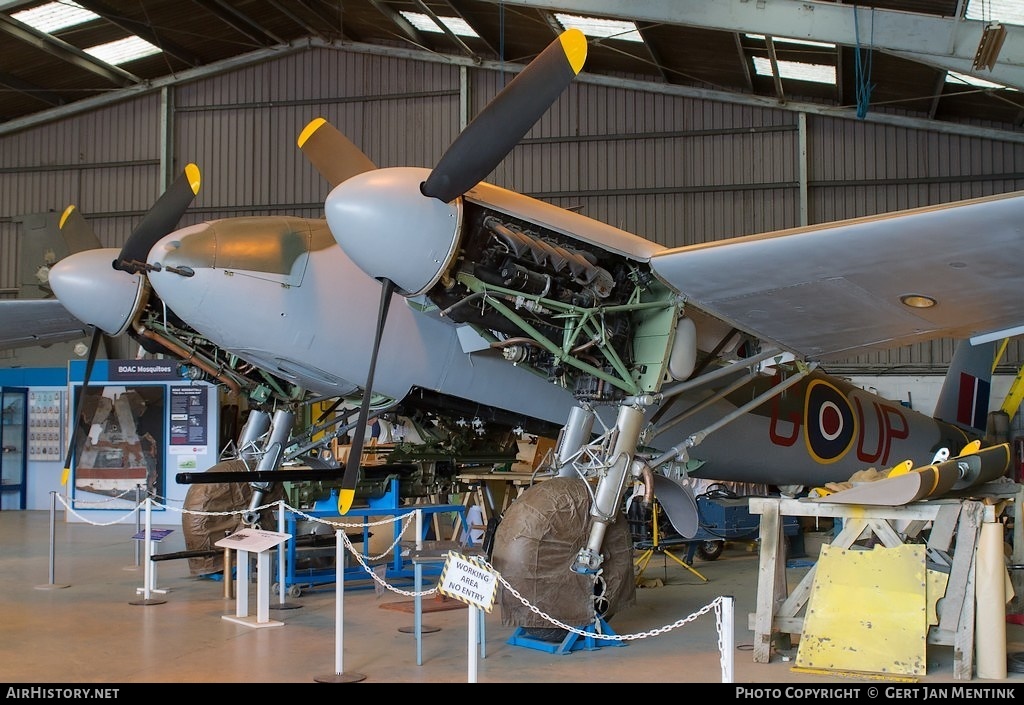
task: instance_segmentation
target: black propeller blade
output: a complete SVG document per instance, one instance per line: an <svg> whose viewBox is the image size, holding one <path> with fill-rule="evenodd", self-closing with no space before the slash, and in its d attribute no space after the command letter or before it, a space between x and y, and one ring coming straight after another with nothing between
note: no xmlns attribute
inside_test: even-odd
<svg viewBox="0 0 1024 705"><path fill-rule="evenodd" d="M486 177L523 137L562 93L582 68L587 54L587 42L584 34L575 28L564 32L511 81L460 134L441 158L421 187L422 194L447 202L464 193Z"/></svg>
<svg viewBox="0 0 1024 705"><path fill-rule="evenodd" d="M372 392L373 381L380 343L386 320L390 303L395 287L389 279L383 279L381 297L376 330L367 379L363 392L363 396L357 423L353 432L353 439L339 493L338 507L340 515L345 515L352 505L359 476L359 471L366 425L368 421Z"/></svg>
<svg viewBox="0 0 1024 705"><path fill-rule="evenodd" d="M102 244L75 205L69 205L60 216L57 226L58 232L65 245L68 256L89 250L102 248ZM49 280L50 268L54 262L44 262L39 267L36 272L40 288L50 297L54 296Z"/></svg>
<svg viewBox="0 0 1024 705"><path fill-rule="evenodd" d="M141 222L125 243L114 264L115 268L131 273L145 270L149 252L158 240L172 231L198 193L201 181L200 171L196 164L189 163L175 181L164 193L147 213Z"/></svg>
<svg viewBox="0 0 1024 705"><path fill-rule="evenodd" d="M102 336L102 330L94 327L81 389L77 404L74 404L73 421L63 468L61 484L66 485L68 480L76 444L80 423L79 423L81 407L84 401L92 371Z"/></svg>

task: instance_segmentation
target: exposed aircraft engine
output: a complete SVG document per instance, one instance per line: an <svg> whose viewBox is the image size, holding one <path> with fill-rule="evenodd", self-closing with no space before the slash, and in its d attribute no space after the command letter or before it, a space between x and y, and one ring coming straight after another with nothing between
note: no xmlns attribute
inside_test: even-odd
<svg viewBox="0 0 1024 705"><path fill-rule="evenodd" d="M502 222L496 216L489 216L484 219L484 227L492 233L498 248L490 253L500 264L497 268L501 285L528 293L567 299L579 305L590 306L599 300L607 299L612 293L615 285L612 275L605 269L596 265L596 256L577 249L567 249L535 235L530 235Z"/></svg>
<svg viewBox="0 0 1024 705"><path fill-rule="evenodd" d="M596 615L608 620L619 610L635 604L635 585L632 558L632 541L628 525L624 518L609 525L602 548L604 559L600 575L583 575L567 569L587 542L592 524L590 513L590 494L583 480L565 477L555 477L532 486L509 507L496 531L491 563L530 604L541 606L548 615L566 624L576 627L592 626ZM527 607L506 589L500 593L503 625L529 628L537 638L559 641L567 634Z"/></svg>
<svg viewBox="0 0 1024 705"><path fill-rule="evenodd" d="M491 345L512 363L533 368L572 391L578 398L593 401L612 401L640 388L653 389L660 377L660 365L651 364L656 354L646 347L654 340L667 345L672 338L679 310L671 294L654 279L647 265L601 248L592 248L553 229L491 209L467 197L459 253L452 266L427 295L449 319L486 330L495 341Z"/></svg>

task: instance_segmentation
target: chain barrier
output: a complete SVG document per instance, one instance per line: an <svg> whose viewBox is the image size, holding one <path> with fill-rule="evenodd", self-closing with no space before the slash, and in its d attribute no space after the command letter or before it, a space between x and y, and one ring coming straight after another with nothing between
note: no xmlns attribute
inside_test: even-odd
<svg viewBox="0 0 1024 705"><path fill-rule="evenodd" d="M592 631L566 624L546 613L523 596L488 561L481 557L473 558L491 571L505 590L529 610L554 626L580 636L611 641L631 641L665 634L686 625L711 611L715 611L719 651L724 664L724 651L722 621L722 607L725 597L719 597L695 612L670 624L644 632L628 634L601 633L601 619L595 614ZM404 524L398 536L385 552L377 556L367 556L353 545L344 530L340 533L344 546L372 580L387 590L408 597L420 597L434 595L437 591L437 586L419 592L404 590L389 583L378 575L367 561L377 561L389 555L395 550L412 523L416 510L376 521L351 523L331 521L312 516L281 501L276 501L247 511L258 512L283 505L284 509L307 520L324 524L336 529L362 529L400 521ZM238 511L226 511L216 512L184 509L153 501L154 506L172 511L203 516L227 516L246 513ZM84 522L98 526L110 526L134 515L145 500L134 507L120 519L106 523L92 522L78 513L58 494L61 504L70 512ZM382 508L382 514L394 509ZM595 579L603 581L599 574Z"/></svg>
<svg viewBox="0 0 1024 705"><path fill-rule="evenodd" d="M56 496L60 502L69 513L78 518L83 522L96 526L109 526L121 523L126 519L135 515L136 511L141 507L142 503L138 504L132 508L124 515L112 521L103 523L91 521L79 513L72 507L68 503L65 497L58 493Z"/></svg>

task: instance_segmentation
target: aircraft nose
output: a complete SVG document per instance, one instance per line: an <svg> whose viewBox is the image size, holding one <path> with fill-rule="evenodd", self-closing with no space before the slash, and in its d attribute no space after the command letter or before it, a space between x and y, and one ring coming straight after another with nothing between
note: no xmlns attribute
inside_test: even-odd
<svg viewBox="0 0 1024 705"><path fill-rule="evenodd" d="M141 304L144 290L143 279L139 274L132 274L113 268L113 263L119 254L118 248L102 248L83 251L67 256L52 266L49 276L50 285L63 306L73 315L83 322L95 326L111 336L121 335L127 329Z"/></svg>

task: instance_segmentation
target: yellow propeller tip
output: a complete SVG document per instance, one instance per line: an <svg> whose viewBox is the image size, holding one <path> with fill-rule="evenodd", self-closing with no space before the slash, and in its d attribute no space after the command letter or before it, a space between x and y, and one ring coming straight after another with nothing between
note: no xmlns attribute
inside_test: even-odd
<svg viewBox="0 0 1024 705"><path fill-rule="evenodd" d="M960 456L969 455L967 454L975 453L979 451L981 447L981 440L974 440L969 443L963 447L959 454Z"/></svg>
<svg viewBox="0 0 1024 705"><path fill-rule="evenodd" d="M891 468L886 477L896 477L908 473L913 467L913 463L909 460L905 460Z"/></svg>
<svg viewBox="0 0 1024 705"><path fill-rule="evenodd" d="M297 143L298 147L302 148L307 140L311 137L314 132L327 122L323 117L318 117L311 121L301 132L298 138Z"/></svg>
<svg viewBox="0 0 1024 705"><path fill-rule="evenodd" d="M64 468L61 478L61 485L66 486L67 484L70 472L70 468Z"/></svg>
<svg viewBox="0 0 1024 705"><path fill-rule="evenodd" d="M355 491L351 489L342 489L339 491L338 504L338 510L340 515L346 515L353 503L354 499Z"/></svg>
<svg viewBox="0 0 1024 705"><path fill-rule="evenodd" d="M574 73L579 74L585 62L587 54L587 39L583 32L576 28L572 28L562 33L559 38L563 51Z"/></svg>
<svg viewBox="0 0 1024 705"><path fill-rule="evenodd" d="M75 211L76 207L75 205L69 205L63 212L59 221L58 228L62 230L67 220L72 214Z"/></svg>
<svg viewBox="0 0 1024 705"><path fill-rule="evenodd" d="M185 173L189 183L190 187L194 194L198 194L201 183L201 175L199 167L193 163L189 163L185 168Z"/></svg>

